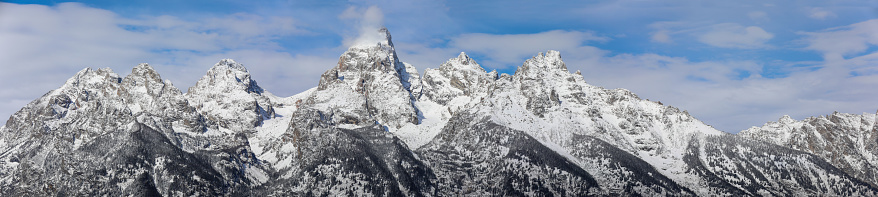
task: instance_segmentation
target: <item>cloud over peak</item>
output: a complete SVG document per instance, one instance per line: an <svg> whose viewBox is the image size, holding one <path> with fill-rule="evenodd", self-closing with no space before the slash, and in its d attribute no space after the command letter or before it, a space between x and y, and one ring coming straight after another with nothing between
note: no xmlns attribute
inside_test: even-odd
<svg viewBox="0 0 878 197"><path fill-rule="evenodd" d="M362 45L375 45L375 44L386 40L386 36L378 30L384 27L384 15L381 9L376 6L372 6L364 8L352 6L349 7L339 15L339 19L346 20L354 26L356 27L357 35L355 36L348 36L343 40L343 44L348 47Z"/></svg>

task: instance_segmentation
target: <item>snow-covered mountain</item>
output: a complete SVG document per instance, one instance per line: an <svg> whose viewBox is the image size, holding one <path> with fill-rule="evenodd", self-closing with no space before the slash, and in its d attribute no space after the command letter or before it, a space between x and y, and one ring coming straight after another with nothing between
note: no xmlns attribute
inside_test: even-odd
<svg viewBox="0 0 878 197"><path fill-rule="evenodd" d="M216 124L198 113L201 109L190 106L186 96L169 82L161 80L160 76L147 64L141 64L134 68L129 76L122 78L109 69L84 69L71 78L61 87L30 103L12 116L1 130L2 136L0 162L2 187L0 191L6 196L95 195L206 195L235 194L248 191L253 187L261 185L267 180L268 169L250 152L244 135L222 132Z"/></svg>
<svg viewBox="0 0 878 197"><path fill-rule="evenodd" d="M858 115L835 112L829 115L809 118L799 121L795 120L788 116L784 116L775 122L769 122L761 127L754 127L740 132L739 135L745 138L767 142L818 156L847 173L875 187L878 186L878 149L878 125L876 125L876 114L866 114Z"/></svg>
<svg viewBox="0 0 878 197"><path fill-rule="evenodd" d="M375 32L383 39L375 43L353 46L341 55L337 64L323 74L317 87L287 98L278 97L258 86L244 66L228 58L217 63L184 94L146 64L137 65L124 79L108 69L83 69L66 83L17 111L0 131L0 194L7 196L90 195L179 196L620 196L876 196L876 114L840 114L798 121L786 118L734 135L718 131L677 108L641 99L625 89L607 89L587 84L579 71L570 73L557 50L540 53L523 63L513 75L489 72L464 53L420 74L414 66L400 61L386 28Z"/></svg>

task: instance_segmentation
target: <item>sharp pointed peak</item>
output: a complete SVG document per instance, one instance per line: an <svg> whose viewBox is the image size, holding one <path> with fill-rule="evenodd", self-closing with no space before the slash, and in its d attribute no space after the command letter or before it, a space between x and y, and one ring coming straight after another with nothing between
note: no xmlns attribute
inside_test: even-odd
<svg viewBox="0 0 878 197"><path fill-rule="evenodd" d="M456 58L461 59L470 59L470 57L464 52L460 52L459 56Z"/></svg>
<svg viewBox="0 0 878 197"><path fill-rule="evenodd" d="M134 75L141 75L145 74L154 73L155 75L159 75L158 74L154 69L154 68L147 63L141 63L139 64L133 68L131 74Z"/></svg>
<svg viewBox="0 0 878 197"><path fill-rule="evenodd" d="M553 50L548 50L546 53L540 52L535 56L530 59L534 60L542 60L557 61L561 61L561 59L562 59L559 51Z"/></svg>
<svg viewBox="0 0 878 197"><path fill-rule="evenodd" d="M783 123L791 123L797 121L788 115L785 115L778 119L778 122Z"/></svg>
<svg viewBox="0 0 878 197"><path fill-rule="evenodd" d="M218 63L219 64L238 64L234 59L226 58L225 59L221 59Z"/></svg>
<svg viewBox="0 0 878 197"><path fill-rule="evenodd" d="M566 72L567 70L566 64L564 63L562 59L559 51L549 50L545 53L541 52L534 56L530 59L526 60L525 63L516 70L516 74L528 72L533 72L534 69L539 70L545 71L552 70L561 70Z"/></svg>
<svg viewBox="0 0 878 197"><path fill-rule="evenodd" d="M87 67L85 68L84 68L79 71L75 74L73 75L76 76L85 75L86 73L93 72L93 69L91 67Z"/></svg>
<svg viewBox="0 0 878 197"><path fill-rule="evenodd" d="M222 59L211 68L211 70L219 69L223 69L223 70L227 69L243 71L244 72L248 72L246 68L245 68L243 64L239 63L232 59Z"/></svg>
<svg viewBox="0 0 878 197"><path fill-rule="evenodd" d="M386 27L382 27L373 32L369 31L360 32L362 34L353 40L349 49L368 49L377 47L393 50L394 46L392 42L392 37L389 31Z"/></svg>
<svg viewBox="0 0 878 197"><path fill-rule="evenodd" d="M194 86L190 87L188 92L201 92L215 88L229 88L246 90L248 93L253 92L261 94L264 90L258 86L255 80L251 79L251 75L243 65L232 59L222 59L210 69L207 72Z"/></svg>
<svg viewBox="0 0 878 197"><path fill-rule="evenodd" d="M108 68L93 69L93 68L88 67L79 71L67 80L63 86L59 89L63 89L69 87L78 87L84 84L91 84L114 83L121 83L122 79L118 74L112 71L112 69Z"/></svg>
<svg viewBox="0 0 878 197"><path fill-rule="evenodd" d="M132 69L130 74L124 77L123 81L130 81L135 83L135 84L143 82L144 80L162 83L164 82L159 74L153 67L146 63L140 63Z"/></svg>
<svg viewBox="0 0 878 197"><path fill-rule="evenodd" d="M74 75L74 78L87 78L95 76L105 76L119 78L118 74L116 73L110 68L109 67L105 68L94 69L90 67L88 67L81 70Z"/></svg>
<svg viewBox="0 0 878 197"><path fill-rule="evenodd" d="M152 69L152 67L147 63L141 63L136 66L133 68L141 68Z"/></svg>
<svg viewBox="0 0 878 197"><path fill-rule="evenodd" d="M452 70L467 69L473 69L482 71L486 70L480 66L476 61L468 56L465 52L462 52L456 57L448 60L440 66L440 69L448 69Z"/></svg>

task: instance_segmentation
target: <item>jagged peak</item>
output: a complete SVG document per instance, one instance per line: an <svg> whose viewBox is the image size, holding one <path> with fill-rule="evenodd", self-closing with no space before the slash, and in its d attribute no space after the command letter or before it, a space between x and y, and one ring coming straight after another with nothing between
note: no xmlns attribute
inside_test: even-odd
<svg viewBox="0 0 878 197"><path fill-rule="evenodd" d="M76 72L78 73L73 76L78 77L87 77L104 74L109 74L118 76L112 69L108 67L104 68L94 69L90 67L88 67Z"/></svg>
<svg viewBox="0 0 878 197"><path fill-rule="evenodd" d="M210 69L213 70L234 70L249 73L245 67L241 64L232 59L222 59Z"/></svg>
<svg viewBox="0 0 878 197"><path fill-rule="evenodd" d="M78 97L85 94L85 98L101 95L100 93L107 94L111 92L114 93L122 82L122 78L110 68L93 69L89 67L79 71L71 77L67 79L65 83L60 87L50 91L37 100L40 102L55 102L53 101L49 101L60 95L67 95L62 97L68 98L68 96L73 97ZM96 92L100 92L97 94L92 94Z"/></svg>
<svg viewBox="0 0 878 197"><path fill-rule="evenodd" d="M208 69L208 74L212 74L214 78L219 77L216 75L234 75L238 81L244 83L248 82L243 80L244 78L249 79L250 75L248 70L241 64L231 59L223 59L216 63L209 71ZM226 73L222 73L223 70Z"/></svg>
<svg viewBox="0 0 878 197"><path fill-rule="evenodd" d="M536 56L531 59L531 60L535 62L545 63L547 64L537 64L540 65L547 66L547 68L556 69L560 69L567 70L566 65L563 61L562 59L559 51L552 50L548 50L545 54L541 52Z"/></svg>
<svg viewBox="0 0 878 197"><path fill-rule="evenodd" d="M440 64L440 69L445 70L453 70L470 69L485 72L485 69L480 66L475 60L471 58L462 51L456 58L452 58L447 61L441 65Z"/></svg>
<svg viewBox="0 0 878 197"><path fill-rule="evenodd" d="M130 80L135 77L149 79L160 82L162 81L160 74L152 68L149 64L145 63L141 63L134 67L129 75L125 77L125 80Z"/></svg>
<svg viewBox="0 0 878 197"><path fill-rule="evenodd" d="M381 28L374 34L361 35L355 43L368 43L366 44L356 44L352 46L344 53L340 57L337 66L325 72L321 77L321 81L318 85L318 90L327 87L325 83L330 82L343 81L356 88L358 82L347 79L359 79L360 74L371 72L390 74L399 79L400 83L404 85L407 90L409 86L408 81L409 73L417 73L417 70L409 71L405 64L399 60L393 47L389 31L385 28ZM414 69L413 65L409 68Z"/></svg>
<svg viewBox="0 0 878 197"><path fill-rule="evenodd" d="M64 86L74 85L94 83L107 82L121 83L121 77L117 74L110 68L102 68L95 70L89 67L90 68L85 68L76 73L74 76L68 79Z"/></svg>
<svg viewBox="0 0 878 197"><path fill-rule="evenodd" d="M140 69L153 70L153 68L147 63L141 63L137 65L132 69L138 70Z"/></svg>
<svg viewBox="0 0 878 197"><path fill-rule="evenodd" d="M796 120L789 116L789 115L786 115L782 116L782 117L778 119L778 123L779 123L787 124L795 122Z"/></svg>
<svg viewBox="0 0 878 197"><path fill-rule="evenodd" d="M470 59L468 55L467 56L465 52L461 52L457 58L458 59Z"/></svg>
<svg viewBox="0 0 878 197"><path fill-rule="evenodd" d="M353 41L353 43L349 49L349 50L358 49L366 49L379 48L387 50L393 50L394 47L392 41L392 37L389 31L386 27L382 27L376 31L378 32L365 32Z"/></svg>
<svg viewBox="0 0 878 197"><path fill-rule="evenodd" d="M548 50L545 54L541 52L537 55L525 61L525 63L516 70L515 75L523 74L531 72L531 70L539 70L543 71L558 70L562 71L567 72L567 68L561 57L560 52L553 50Z"/></svg>
<svg viewBox="0 0 878 197"><path fill-rule="evenodd" d="M147 63L142 63L132 68L131 74L127 75L122 81L123 85L129 89L129 91L143 91L137 88L145 88L146 93L153 95L162 95L166 93L171 93L171 95L178 95L183 93L173 85L170 80L163 80L160 74Z"/></svg>
<svg viewBox="0 0 878 197"><path fill-rule="evenodd" d="M339 71L358 70L364 70L373 71L377 69L388 71L392 70L399 71L405 70L405 66L399 61L392 43L389 31L385 28L380 28L377 33L369 34L365 33L355 40L353 45L339 58L338 66L336 67Z"/></svg>
<svg viewBox="0 0 878 197"><path fill-rule="evenodd" d="M189 92L198 92L198 89L212 89L217 87L209 87L212 86L229 86L226 88L240 88L250 93L262 93L264 90L257 85L256 81L251 79L251 75L244 66L245 65L239 63L232 59L222 59L206 72L208 73L198 81L195 86L189 88Z"/></svg>

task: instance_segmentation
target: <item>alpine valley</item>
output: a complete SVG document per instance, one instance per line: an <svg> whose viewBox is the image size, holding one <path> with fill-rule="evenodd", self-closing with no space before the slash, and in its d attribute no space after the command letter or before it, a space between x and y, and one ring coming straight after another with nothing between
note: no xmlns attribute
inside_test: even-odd
<svg viewBox="0 0 878 197"><path fill-rule="evenodd" d="M0 196L878 196L878 114L855 115L838 113L797 121L788 117L734 134L719 131L679 109L643 99L624 89L606 89L586 83L579 71L569 72L558 51L543 52L524 62L512 75L489 72L464 53L420 74L414 66L399 60L387 29L377 31L384 39L371 44L353 46L341 55L336 66L323 73L317 87L287 98L279 97L260 87L243 65L229 59L221 60L184 93L146 64L136 65L128 76L121 77L109 69L83 69L60 87L31 102L10 117L0 131Z"/></svg>

